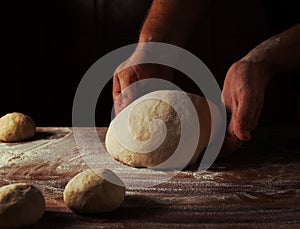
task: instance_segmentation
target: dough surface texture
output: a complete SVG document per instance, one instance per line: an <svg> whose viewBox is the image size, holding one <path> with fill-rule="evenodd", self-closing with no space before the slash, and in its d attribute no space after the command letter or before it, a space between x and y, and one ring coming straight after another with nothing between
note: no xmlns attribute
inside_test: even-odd
<svg viewBox="0 0 300 229"><path fill-rule="evenodd" d="M9 113L0 118L0 141L9 142L15 142L24 140L32 138L34 136L36 127L34 121L28 116L21 113L13 112L15 113Z"/></svg>
<svg viewBox="0 0 300 229"><path fill-rule="evenodd" d="M134 167L145 167L149 168L156 167L162 169L183 169L188 165L196 162L201 152L207 145L210 137L211 129L211 118L208 104L211 104L215 111L218 111L217 107L203 97L174 90L163 90L149 93L136 100L119 113L111 123L108 129L106 136L105 143L107 151L117 160L127 165ZM189 120L194 120L189 109L186 108L186 103L182 98L183 94L191 101L197 114L197 118L195 122L199 122L200 132L199 137L195 140L199 143L195 146L186 144L184 149L180 153L179 158L170 163L166 163L174 152L180 141L181 135L181 120L185 121L191 131L196 125ZM156 145L159 140L155 137L151 138L151 133L159 132L161 129L159 122L153 123L154 120L161 120L165 125L167 131L166 136L161 145L151 151L146 153L145 147L152 144ZM123 131L124 127L118 127L120 123L126 123L129 133L122 135L122 142L116 137L118 131ZM133 146L139 149L135 151L127 147L132 139L138 143ZM186 149L193 151L193 155L186 156ZM148 141L148 143L143 145L138 142ZM164 99L152 98L157 95ZM174 108L170 104L176 104L176 111ZM181 162L180 158L189 157ZM180 116L177 111L182 114Z"/></svg>
<svg viewBox="0 0 300 229"><path fill-rule="evenodd" d="M73 211L78 214L96 214L104 212L110 212L118 208L122 203L124 199L125 193L125 186L123 182L112 171L107 169L104 169L96 173L91 170L87 170L78 174L69 181L65 188L63 195L64 201L67 206Z"/></svg>
<svg viewBox="0 0 300 229"><path fill-rule="evenodd" d="M38 189L31 185L24 183L19 183L0 187L0 228L16 228L23 227L29 225L35 224L43 216L45 209L45 202L44 198L42 194Z"/></svg>

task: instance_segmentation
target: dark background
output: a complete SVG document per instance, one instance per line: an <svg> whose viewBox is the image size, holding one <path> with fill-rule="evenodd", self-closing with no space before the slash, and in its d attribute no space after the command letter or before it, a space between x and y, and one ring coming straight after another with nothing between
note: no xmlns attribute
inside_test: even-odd
<svg viewBox="0 0 300 229"><path fill-rule="evenodd" d="M22 112L33 117L38 126L71 126L73 98L80 80L93 63L107 53L122 46L136 42L140 28L151 2L150 0L64 0L42 1L33 0L25 1L12 1L2 4L0 11L1 17L1 87L0 94L1 102L0 115L15 111ZM263 40L300 22L297 1L243 1L232 0L228 1L214 1L210 8L206 19L198 25L186 48L201 58L213 73L222 87L224 77L231 64L239 59ZM299 76L284 76L273 81L267 91L265 105L260 121L260 125L299 125L299 101L297 83ZM102 92L97 106L96 119L98 126L105 126L109 125L112 102L110 81ZM197 93L197 89L183 76L177 76L177 81L185 90Z"/></svg>

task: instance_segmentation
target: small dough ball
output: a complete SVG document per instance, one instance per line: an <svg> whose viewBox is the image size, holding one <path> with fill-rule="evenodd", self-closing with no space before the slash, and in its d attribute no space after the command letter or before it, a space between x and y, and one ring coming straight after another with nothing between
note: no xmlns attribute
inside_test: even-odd
<svg viewBox="0 0 300 229"><path fill-rule="evenodd" d="M19 183L0 187L0 228L16 228L23 227L29 225L35 224L43 216L45 209L45 202L44 198L42 194L38 189L31 185L24 183Z"/></svg>
<svg viewBox="0 0 300 229"><path fill-rule="evenodd" d="M34 136L36 127L34 121L28 116L21 113L13 112L15 113L9 113L4 116L0 118L0 141L9 142L15 142L24 140L32 138Z"/></svg>
<svg viewBox="0 0 300 229"><path fill-rule="evenodd" d="M97 174L91 170L88 170L80 173L70 180L66 186L63 194L64 202L70 209L76 213L81 214L95 214L103 212L110 212L118 208L122 203L124 199L125 191L125 186L123 182L111 171L107 169L103 169Z"/></svg>
<svg viewBox="0 0 300 229"><path fill-rule="evenodd" d="M127 165L134 167L145 167L150 168L155 167L161 169L182 169L190 164L194 164L197 160L201 152L207 145L212 132L211 129L211 121L210 110L208 104L214 109L214 114L218 115L218 108L203 97L196 95L174 90L162 90L151 92L136 100L120 112L111 123L108 129L106 136L105 143L107 151L117 160ZM198 119L200 127L200 134L196 140L198 144L187 142L191 139L185 138L185 142L179 144L185 144L182 148L182 150L175 154L177 148L181 138L181 125L186 125L187 129L191 130L190 137L195 127L195 123ZM166 136L162 143L158 143L161 137L155 137L155 134L161 132L161 123L154 124L154 120L161 120L166 127ZM193 107L189 106L185 99L191 99ZM193 114L195 107L197 114L196 120ZM158 145L150 151L145 147L150 147ZM123 137L122 141L118 139L117 135ZM129 133L123 132L128 127ZM192 152L193 154L187 156L187 152ZM125 123L127 126L120 127ZM150 132L154 133L153 136Z"/></svg>

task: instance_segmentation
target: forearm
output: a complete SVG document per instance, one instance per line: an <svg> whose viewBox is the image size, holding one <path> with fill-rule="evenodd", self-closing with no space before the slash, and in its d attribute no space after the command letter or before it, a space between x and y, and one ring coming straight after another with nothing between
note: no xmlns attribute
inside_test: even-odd
<svg viewBox="0 0 300 229"><path fill-rule="evenodd" d="M181 46L185 44L188 38L199 20L206 10L209 2L209 0L154 0L147 17L144 23L140 33L139 42L161 42L168 43Z"/></svg>
<svg viewBox="0 0 300 229"><path fill-rule="evenodd" d="M249 61L257 64L261 64L267 67L271 75L279 75L283 73L287 73L300 72L300 24L299 24L267 40L256 47L250 52L241 60Z"/></svg>

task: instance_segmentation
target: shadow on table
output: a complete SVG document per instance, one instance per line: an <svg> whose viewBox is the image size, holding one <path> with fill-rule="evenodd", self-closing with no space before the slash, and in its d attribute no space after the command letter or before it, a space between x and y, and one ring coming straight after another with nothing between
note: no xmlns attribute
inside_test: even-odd
<svg viewBox="0 0 300 229"><path fill-rule="evenodd" d="M243 143L240 149L231 155L224 158L217 159L214 163L210 168L209 171L225 171L241 169L254 168L259 168L274 165L286 165L292 163L300 163L300 128L292 128L266 129L260 128L253 133L252 140L248 142ZM201 158L196 165L190 166L187 170L193 171L197 171L199 167Z"/></svg>
<svg viewBox="0 0 300 229"><path fill-rule="evenodd" d="M46 211L42 219L36 224L25 228L35 229L44 228L42 229L53 228L61 229L64 228L95 228L96 225L100 225L108 227L110 225L121 224L125 224L129 222L142 223L145 218L158 218L162 216L161 212L162 206L159 202L145 196L133 195L126 195L123 203L120 208L112 212L108 213L103 213L95 215L78 215L69 211L69 212L50 211Z"/></svg>

